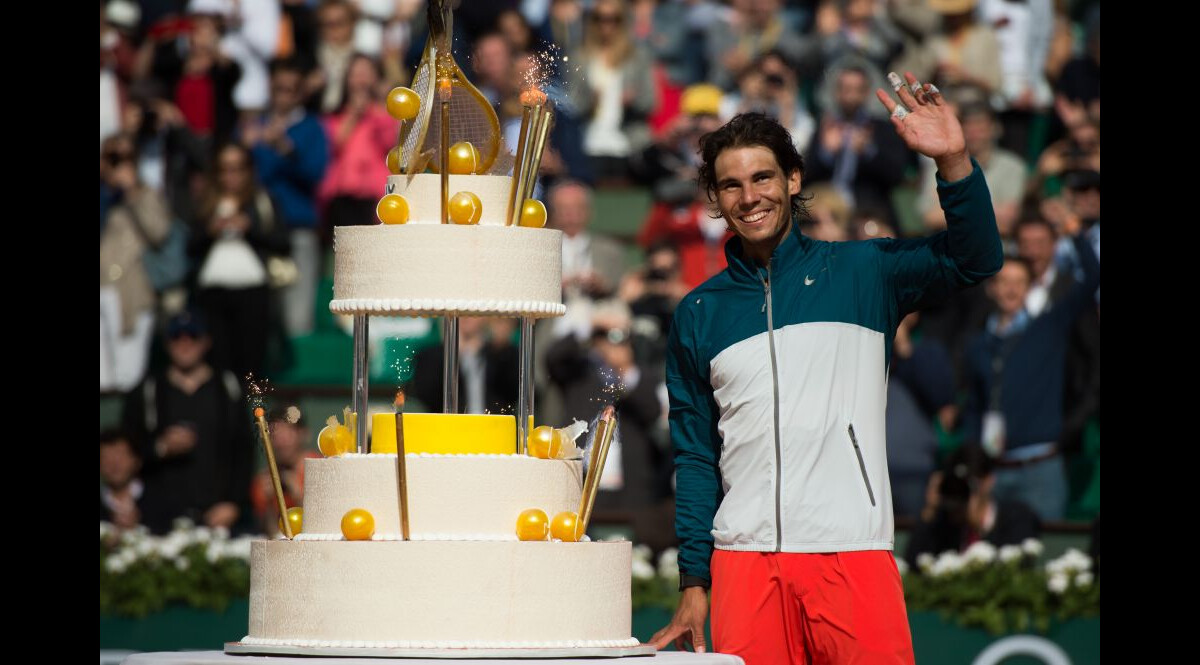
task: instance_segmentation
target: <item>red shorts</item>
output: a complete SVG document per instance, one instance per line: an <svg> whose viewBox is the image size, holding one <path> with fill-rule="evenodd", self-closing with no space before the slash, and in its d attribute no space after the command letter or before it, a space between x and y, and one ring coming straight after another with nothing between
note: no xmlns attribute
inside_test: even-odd
<svg viewBox="0 0 1200 665"><path fill-rule="evenodd" d="M711 624L714 647L718 652L739 655L748 665L793 664L914 664L914 656L901 579L892 552L880 550L827 553L768 553L715 550L711 560L712 583Z"/></svg>

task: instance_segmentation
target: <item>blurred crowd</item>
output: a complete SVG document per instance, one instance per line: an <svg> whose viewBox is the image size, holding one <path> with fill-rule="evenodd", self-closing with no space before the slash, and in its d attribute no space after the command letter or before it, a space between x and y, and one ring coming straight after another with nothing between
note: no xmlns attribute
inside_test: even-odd
<svg viewBox="0 0 1200 665"><path fill-rule="evenodd" d="M519 129L521 87L535 76L557 111L539 177L550 225L563 231L564 318L539 322L537 333L537 421L558 425L594 418L604 403L616 402L622 433L605 474L598 508L633 526L640 541L663 547L673 539L672 472L663 371L665 343L675 302L726 265L723 244L732 236L696 184L698 138L740 112L763 111L787 126L805 160L803 233L827 242L926 236L946 227L937 199L933 162L907 151L873 94L892 70L937 84L962 121L968 149L986 174L1008 259L998 276L906 318L895 335L888 387L888 459L895 513L965 542L997 533L997 514L1020 515L1033 525L1067 518L1072 460L1098 458L1099 395L1100 103L1098 0L493 0L455 3L455 57L496 110L510 145ZM373 224L398 126L382 104L388 89L408 83L426 41L425 3L418 0L109 0L100 4L100 393L124 395L121 429L101 432L101 518L165 528L180 514L202 523L269 532L275 528L268 485L254 467L254 437L245 408L246 376L268 376L296 363L289 342L314 331L319 281L329 273L333 226ZM467 411L512 412L518 398L514 321L464 320L460 328L462 404ZM308 422L326 417L292 408L272 410L277 452L291 504L301 501L304 457L314 453ZM644 191L651 201L641 221L599 225L632 229L621 236L591 230L597 196ZM429 411L440 409L440 346L417 352L408 390Z"/></svg>

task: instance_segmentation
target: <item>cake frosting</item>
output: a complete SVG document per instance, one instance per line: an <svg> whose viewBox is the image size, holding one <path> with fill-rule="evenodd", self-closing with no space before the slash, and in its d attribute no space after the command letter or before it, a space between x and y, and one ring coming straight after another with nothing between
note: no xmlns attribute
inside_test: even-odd
<svg viewBox="0 0 1200 665"><path fill-rule="evenodd" d="M464 539L515 540L515 524L520 511L536 506L551 516L562 511L577 511L582 490L581 461L539 459L521 455L450 455L438 456L406 455L409 500L410 532L414 539L440 534ZM396 454L369 454L305 460L305 493L303 531L305 536L332 535L341 538L340 520L349 509L364 508L374 516L376 534L400 534Z"/></svg>
<svg viewBox="0 0 1200 665"><path fill-rule="evenodd" d="M466 190L479 194L484 212L479 225L440 224L440 180L438 175L421 174L406 186L406 177L390 176L387 187L405 195L410 205L410 222L400 225L341 226L334 229L334 296L329 309L339 314L432 316L447 315L480 315L542 318L560 316L566 312L561 299L561 230L504 226L511 176L451 176L451 193Z"/></svg>

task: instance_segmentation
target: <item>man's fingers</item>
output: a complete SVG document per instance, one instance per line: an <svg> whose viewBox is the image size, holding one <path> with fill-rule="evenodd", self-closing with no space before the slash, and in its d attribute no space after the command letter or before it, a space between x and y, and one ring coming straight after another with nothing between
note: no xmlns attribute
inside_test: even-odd
<svg viewBox="0 0 1200 665"><path fill-rule="evenodd" d="M944 100L940 91L936 86L931 83L925 83L924 88L928 99L935 105L941 106Z"/></svg>
<svg viewBox="0 0 1200 665"><path fill-rule="evenodd" d="M890 114L895 112L894 110L898 104L892 99L892 97L882 90L877 88L876 92L876 96L885 107Z"/></svg>
<svg viewBox="0 0 1200 665"><path fill-rule="evenodd" d="M890 72L887 76L889 83L897 95L901 103L909 110L914 110L920 105L905 82L899 75L894 72Z"/></svg>
<svg viewBox="0 0 1200 665"><path fill-rule="evenodd" d="M670 643L672 639L677 637L682 631L686 630L685 627L671 624L662 629L653 635L649 643L654 646L659 650L664 649Z"/></svg>
<svg viewBox="0 0 1200 665"><path fill-rule="evenodd" d="M692 636L693 650L697 653L706 653L706 642L703 624L696 626L692 626L690 630Z"/></svg>
<svg viewBox="0 0 1200 665"><path fill-rule="evenodd" d="M906 83L906 87L912 97L920 105L926 105L931 103L925 95L923 86L911 72L905 72L904 76Z"/></svg>

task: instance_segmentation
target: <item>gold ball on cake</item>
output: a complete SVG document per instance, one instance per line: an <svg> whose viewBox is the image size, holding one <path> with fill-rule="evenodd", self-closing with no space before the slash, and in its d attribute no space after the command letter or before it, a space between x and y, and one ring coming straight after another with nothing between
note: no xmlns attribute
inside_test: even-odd
<svg viewBox="0 0 1200 665"><path fill-rule="evenodd" d="M581 526L578 514L572 511L565 511L556 515L551 522L550 528L552 537L565 542L578 542L582 534L579 531Z"/></svg>
<svg viewBox="0 0 1200 665"><path fill-rule="evenodd" d="M518 226L534 228L541 228L545 226L547 219L547 211L545 206L541 201L534 199L526 199L522 207Z"/></svg>
<svg viewBox="0 0 1200 665"><path fill-rule="evenodd" d="M388 94L386 104L388 113L397 120L410 120L416 117L420 107L421 100L420 95L411 89L400 86L392 89Z"/></svg>
<svg viewBox="0 0 1200 665"><path fill-rule="evenodd" d="M402 172L400 160L400 147L396 146L389 150L386 157L386 165L390 174L395 175L400 175Z"/></svg>
<svg viewBox="0 0 1200 665"><path fill-rule="evenodd" d="M549 533L549 521L545 512L539 509L534 508L523 511L518 518L516 528L517 537L522 541L545 541Z"/></svg>
<svg viewBox="0 0 1200 665"><path fill-rule="evenodd" d="M448 212L450 219L456 224L469 225L478 224L482 214L482 203L479 197L471 192L463 191L452 196L449 202Z"/></svg>
<svg viewBox="0 0 1200 665"><path fill-rule="evenodd" d="M549 426L544 425L535 428L529 433L527 444L528 454L533 457L544 459L557 458L561 450L562 442L562 436L560 432Z"/></svg>
<svg viewBox="0 0 1200 665"><path fill-rule="evenodd" d="M375 523L372 515L366 510L359 508L348 510L341 520L341 527L342 533L346 540L369 540L375 532Z"/></svg>
<svg viewBox="0 0 1200 665"><path fill-rule="evenodd" d="M302 529L303 511L302 507L293 507L287 509L286 515L287 520L290 524L293 535L301 533ZM279 520L279 531L286 534L282 516Z"/></svg>
<svg viewBox="0 0 1200 665"><path fill-rule="evenodd" d="M455 144L450 147L448 160L449 168L449 173L460 175L474 174L481 161L480 153L470 142L464 141Z"/></svg>
<svg viewBox="0 0 1200 665"><path fill-rule="evenodd" d="M387 194L381 199L377 205L377 216L384 224L403 224L408 221L409 213L409 206L407 201L402 195L396 194Z"/></svg>
<svg viewBox="0 0 1200 665"><path fill-rule="evenodd" d="M327 457L335 457L354 450L355 446L354 436L347 427L339 424L329 424L319 432L318 439L318 446L321 453Z"/></svg>

